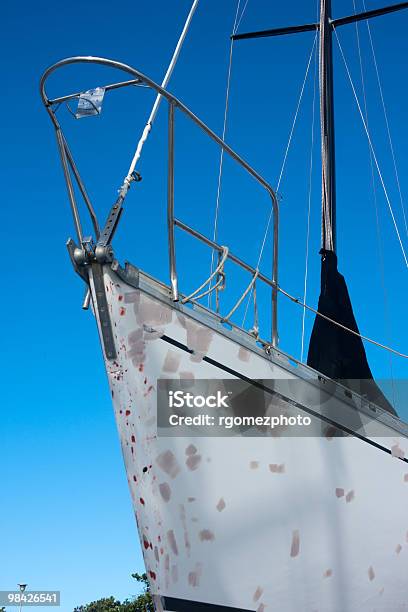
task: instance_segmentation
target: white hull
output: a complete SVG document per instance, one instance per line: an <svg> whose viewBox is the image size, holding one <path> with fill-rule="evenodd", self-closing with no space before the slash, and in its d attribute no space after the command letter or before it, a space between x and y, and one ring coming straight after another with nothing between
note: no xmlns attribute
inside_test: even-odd
<svg viewBox="0 0 408 612"><path fill-rule="evenodd" d="M408 456L406 430L399 420L378 411L374 421L356 397L347 398L339 385L337 403L343 404L344 414L357 409L366 422L367 440L351 436L338 438L322 437L158 437L156 423L156 391L158 378L232 378L232 371L254 379L282 379L283 386L302 377L308 390L301 399L306 407L323 388L316 373L302 366L295 367L282 355L267 356L248 335L233 333L189 308L173 307L160 286L141 275L133 288L105 265L104 277L118 358L106 364L120 438L145 562L157 608L176 612L226 609L264 612L332 612L395 611L408 609L408 463L393 455Z"/></svg>

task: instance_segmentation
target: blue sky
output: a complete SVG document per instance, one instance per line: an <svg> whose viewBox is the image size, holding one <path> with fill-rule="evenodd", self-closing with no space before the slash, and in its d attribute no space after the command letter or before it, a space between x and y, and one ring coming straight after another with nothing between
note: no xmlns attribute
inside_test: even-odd
<svg viewBox="0 0 408 612"><path fill-rule="evenodd" d="M122 598L138 591L129 574L143 567L94 320L81 310L83 287L71 268L64 244L73 229L51 124L41 104L37 88L42 71L50 64L69 55L100 55L125 61L161 82L191 2L187 1L58 3L21 1L4 6L1 116L3 140L1 155L3 202L3 328L2 477L0 589L11 589L24 580L34 589L61 589L63 610L111 593ZM407 273L383 193L375 178L382 253L379 247L367 143L335 43L338 188L338 266L346 276L361 332L407 353L406 317ZM284 38L236 42L234 49L227 141L275 186L314 37L311 33ZM63 107L58 112L100 218L104 219L127 169L153 98L150 91L137 89L108 95L100 118L75 121ZM201 0L169 88L219 134L222 129L229 41L236 5L235 0ZM163 108L139 166L144 180L130 191L114 252L160 278L167 279L165 228L165 114ZM314 69L313 60L281 186L280 285L296 296L303 296ZM407 12L378 18L371 25L403 192L407 189ZM212 232L219 153L177 117L176 214L210 236ZM219 240L255 265L269 210L268 199L226 162L220 206ZM372 137L404 244L408 246L366 30L364 23L360 27ZM316 13L315 1L295 0L289 3L249 0L239 31L313 21ZM308 303L316 306L319 280L320 203L319 144L316 130L312 187ZM209 253L180 236L178 250L183 290L195 287L208 273ZM50 93L55 95L108 83L115 77L110 70L70 68L50 82ZM280 299L280 337L283 350L300 357L301 309ZM354 25L338 31L360 96L361 86ZM374 347L367 347L372 368L378 378L390 377L390 357ZM226 310L249 279L230 271L230 293L222 302ZM268 295L260 290L261 329L266 336L269 324ZM352 0L333 1L335 17L353 12ZM393 377L406 379L407 365L403 359L392 358ZM268 239L261 269L269 272L272 248ZM367 0L367 9L382 5L376 0ZM313 319L306 317L306 337ZM400 414L408 420L407 407Z"/></svg>

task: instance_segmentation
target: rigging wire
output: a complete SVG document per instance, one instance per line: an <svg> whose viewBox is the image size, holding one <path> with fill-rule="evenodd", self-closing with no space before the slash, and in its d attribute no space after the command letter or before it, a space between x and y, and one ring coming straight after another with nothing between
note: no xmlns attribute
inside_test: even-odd
<svg viewBox="0 0 408 612"><path fill-rule="evenodd" d="M299 96L291 127L287 144L276 187L275 191L278 192L282 179L287 159L299 113L300 108L303 97L304 91L308 76L311 63L316 45L317 37L317 32L316 32L307 64L306 69ZM258 257L256 270L258 270L261 262L273 215L273 208L271 207ZM244 326L250 301L252 296L252 291L251 291L248 298L241 325Z"/></svg>
<svg viewBox="0 0 408 612"><path fill-rule="evenodd" d="M227 74L227 79L225 99L224 113L222 135L222 140L225 141L229 107L230 89L232 70L232 65L234 41L232 37L230 43L229 58L229 62ZM221 147L217 185L216 205L214 219L213 241L217 243L218 233L219 209L220 205L221 188L223 169L224 153L224 149ZM240 16L239 15L241 0L238 0L235 14L233 27L232 31L234 35L237 31L247 7L249 0L246 1ZM215 260L215 253L212 249L211 260L210 275L213 272ZM210 291L208 295L208 306L211 307L212 297L212 291Z"/></svg>
<svg viewBox="0 0 408 612"><path fill-rule="evenodd" d="M368 148L370 161L371 181L375 213L380 265L380 271L381 283L383 291L383 305L386 333L389 341L391 340L388 303L388 298L385 280L385 272L383 246L383 240L379 216L379 211L375 181L374 165L372 152L370 146ZM356 39L359 59L360 73L363 97L364 113L368 131L370 130L366 90L364 74L363 61L360 38L359 23L355 22ZM395 390L392 355L389 354L390 377L391 377L393 396L393 404L395 407ZM353 6L354 14L357 13L355 0L353 0ZM373 56L375 61L374 49L372 45ZM363 1L363 7L365 11L365 2ZM371 39L371 45L373 44ZM378 72L377 77L379 78Z"/></svg>
<svg viewBox="0 0 408 612"><path fill-rule="evenodd" d="M404 354L393 348L383 344L371 338L359 333L335 320L325 315L314 308L301 301L300 299L293 296L279 286L277 286L277 291L281 293L288 298L293 302L308 310L318 316L326 320L340 328L370 343L391 353L403 358L408 359L408 354Z"/></svg>
<svg viewBox="0 0 408 612"><path fill-rule="evenodd" d="M299 97L290 132L281 168L276 188L277 193L279 190L285 168L288 155L292 140L300 108L307 79L317 39L317 32L316 32L306 69L306 70Z"/></svg>
<svg viewBox="0 0 408 612"><path fill-rule="evenodd" d="M401 208L406 232L408 237L408 223L399 177L394 147L392 139L390 126L389 124L384 95L375 51L373 41L369 20L366 23L370 43L376 75L382 105L391 154L392 157L396 182L399 194ZM365 0L363 0L363 9L366 11Z"/></svg>
<svg viewBox="0 0 408 612"><path fill-rule="evenodd" d="M241 15L239 18L238 22L237 22L234 34L236 33L240 25L245 12L246 11L249 0L246 0L245 4L241 13Z"/></svg>
<svg viewBox="0 0 408 612"><path fill-rule="evenodd" d="M305 257L305 270L304 281L303 302L306 303L307 295L308 270L309 248L310 230L311 208L312 185L313 167L314 138L315 130L315 110L316 94L317 72L317 47L315 53L315 64L313 90L312 113L311 140L309 176L308 206L307 217L306 248ZM306 309L304 307L302 314L301 352L300 362L303 362L304 352L305 328Z"/></svg>
<svg viewBox="0 0 408 612"><path fill-rule="evenodd" d="M313 88L312 114L311 137L310 155L309 178L308 198L307 223L305 257L305 266L304 283L303 302L306 303L307 297L308 270L309 256L310 229L311 211L312 182L313 174L314 132L315 134L315 111L316 93L317 75L318 63L317 48L316 46L315 57L315 62ZM301 348L300 361L303 362L304 354L305 331L306 309L303 307L302 314ZM316 1L316 23L319 22L319 0Z"/></svg>
<svg viewBox="0 0 408 612"><path fill-rule="evenodd" d="M344 52L335 28L334 31L336 38L352 90L357 106L367 137L370 148L372 152L373 158L380 180L388 206L398 240L407 269L408 267L408 261L404 246L400 234L392 206L385 184L374 148L361 107L354 84L348 65Z"/></svg>

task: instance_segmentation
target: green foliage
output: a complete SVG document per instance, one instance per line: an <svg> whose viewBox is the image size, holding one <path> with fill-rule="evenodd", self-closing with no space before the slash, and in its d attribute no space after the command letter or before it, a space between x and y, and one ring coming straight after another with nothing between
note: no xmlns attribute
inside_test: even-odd
<svg viewBox="0 0 408 612"><path fill-rule="evenodd" d="M98 600L82 606L76 607L73 612L121 612L126 609L123 606L120 601L117 600L113 597L109 597Z"/></svg>
<svg viewBox="0 0 408 612"><path fill-rule="evenodd" d="M73 612L154 612L153 604L150 592L150 588L146 574L140 574L136 573L131 576L143 585L144 592L138 596L131 600L125 600L121 602L113 597L105 598L75 608Z"/></svg>
<svg viewBox="0 0 408 612"><path fill-rule="evenodd" d="M137 582L141 583L143 584L144 592L147 594L151 593L150 592L150 585L146 573L141 574L135 573L131 575L131 576L137 580Z"/></svg>

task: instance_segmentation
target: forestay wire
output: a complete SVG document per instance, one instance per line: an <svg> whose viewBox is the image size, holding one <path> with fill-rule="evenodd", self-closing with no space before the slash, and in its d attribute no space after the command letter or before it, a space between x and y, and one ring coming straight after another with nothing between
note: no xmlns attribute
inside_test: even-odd
<svg viewBox="0 0 408 612"><path fill-rule="evenodd" d="M232 65L234 41L232 36L230 42L229 59L225 99L224 116L223 121L222 140L225 141L229 107L230 89L232 70ZM221 189L223 169L224 149L221 147L219 166L217 186L216 205L214 219L213 241L217 243L218 235L218 229L219 213ZM237 31L247 7L249 0L246 0L245 4L240 15L239 14L241 0L238 0L234 20L232 32L234 36ZM210 273L212 276L215 260L215 253L212 249L211 258L211 264ZM211 289L208 294L208 306L211 307L212 295Z"/></svg>
<svg viewBox="0 0 408 612"><path fill-rule="evenodd" d="M141 156L142 150L151 130L162 99L162 95L158 94L153 105L152 109L141 137L138 142L136 150L127 174L119 191L120 195L124 200L131 184L135 177L135 171L136 165ZM181 49L189 29L193 17L198 5L199 0L194 0L171 60L164 78L161 85L162 89L166 89L177 62Z"/></svg>

